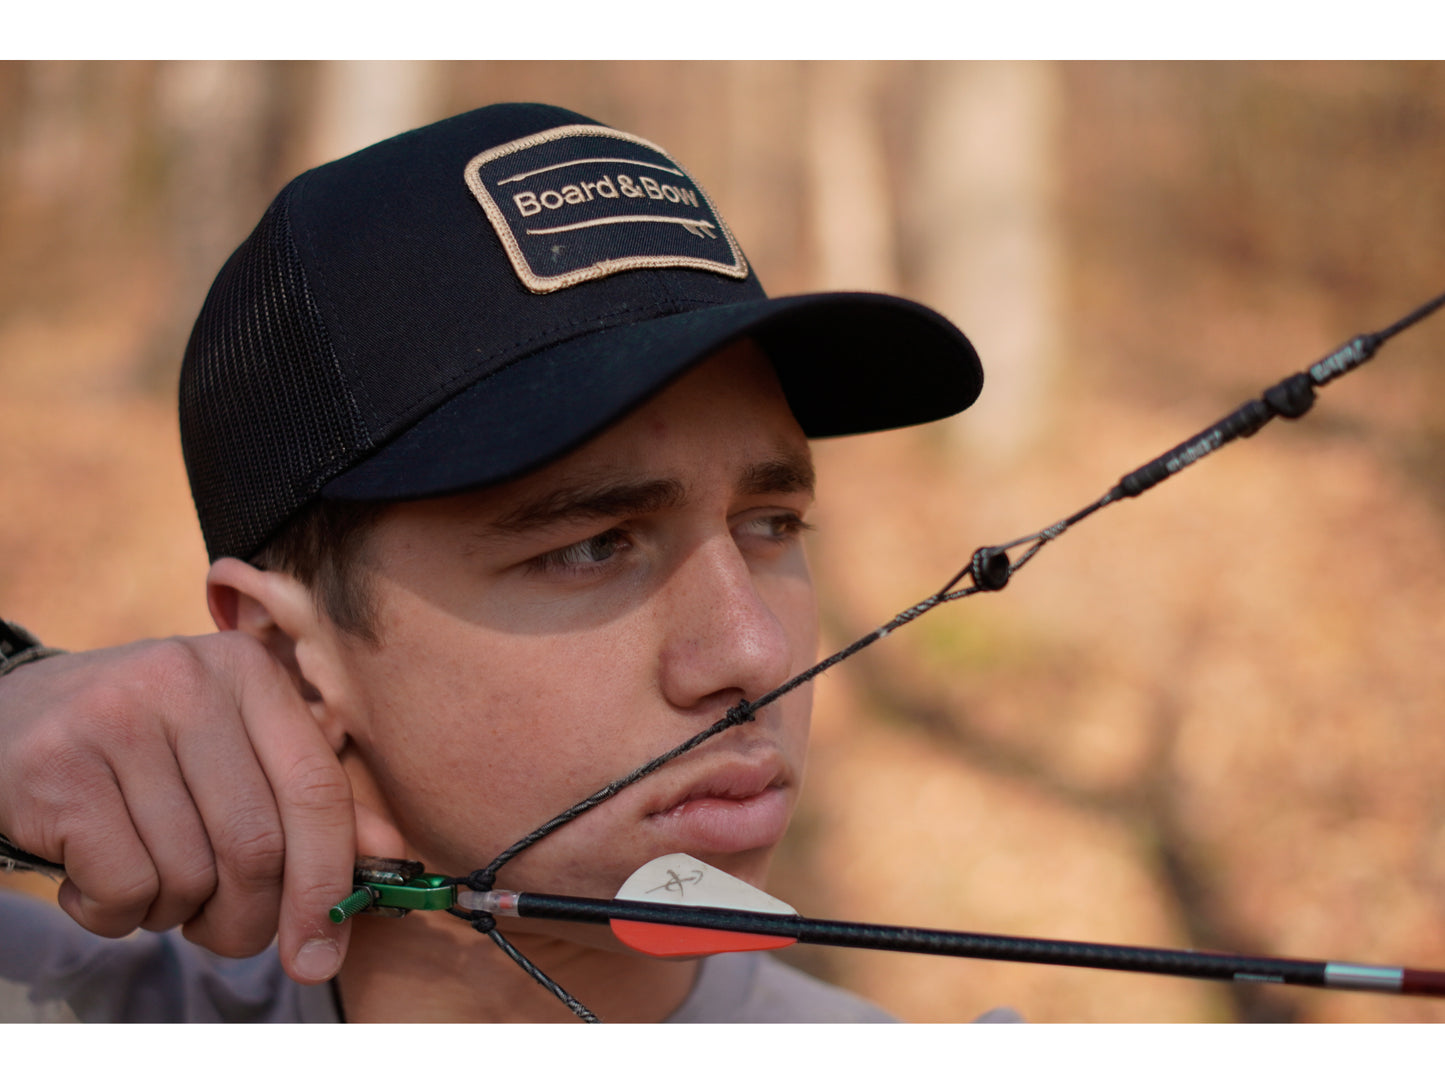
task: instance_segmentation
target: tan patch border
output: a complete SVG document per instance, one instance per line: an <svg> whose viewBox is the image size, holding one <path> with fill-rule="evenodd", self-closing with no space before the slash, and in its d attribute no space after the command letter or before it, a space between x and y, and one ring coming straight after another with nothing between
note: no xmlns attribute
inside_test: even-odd
<svg viewBox="0 0 1445 1084"><path fill-rule="evenodd" d="M469 161L464 172L467 184L487 215L498 235L519 278L533 293L548 293L626 270L644 268L685 267L715 272L741 280L748 275L747 261L729 228L704 188L660 147L642 138L600 125L568 125L539 132L478 154ZM658 153L693 184L727 242L735 261L731 264L697 257L677 256L635 256L602 261L555 276L540 276L532 269L504 214L479 177L481 167L500 158L556 140L580 135L598 135L634 143Z"/></svg>

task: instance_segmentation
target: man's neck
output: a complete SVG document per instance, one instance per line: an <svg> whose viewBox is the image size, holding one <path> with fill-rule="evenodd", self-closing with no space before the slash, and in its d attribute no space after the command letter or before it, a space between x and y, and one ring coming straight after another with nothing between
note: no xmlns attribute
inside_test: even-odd
<svg viewBox="0 0 1445 1084"><path fill-rule="evenodd" d="M350 1022L565 1022L577 1020L568 1008L521 969L488 938L447 914L418 912L399 920L359 915L352 932L351 947L337 982L345 1018ZM525 930L506 931L509 940L555 982L607 1022L659 1022L674 1012L684 1001L697 975L698 962L673 962L608 951Z"/></svg>

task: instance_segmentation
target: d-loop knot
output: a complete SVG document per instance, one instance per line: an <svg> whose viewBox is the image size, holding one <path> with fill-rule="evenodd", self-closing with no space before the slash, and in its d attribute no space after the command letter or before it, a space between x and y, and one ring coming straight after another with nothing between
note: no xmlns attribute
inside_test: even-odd
<svg viewBox="0 0 1445 1084"><path fill-rule="evenodd" d="M753 706L748 700L744 699L726 711L725 717L729 727L738 725L755 720L755 712Z"/></svg>

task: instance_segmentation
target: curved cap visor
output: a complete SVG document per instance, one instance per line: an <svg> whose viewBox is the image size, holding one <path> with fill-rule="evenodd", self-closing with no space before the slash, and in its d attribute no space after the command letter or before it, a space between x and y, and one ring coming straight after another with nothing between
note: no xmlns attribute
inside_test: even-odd
<svg viewBox="0 0 1445 1084"><path fill-rule="evenodd" d="M740 338L753 338L773 363L796 419L810 438L862 433L934 421L962 411L974 402L982 387L982 369L972 345L950 322L922 305L885 295L840 293L768 299L699 309L580 336L518 360L470 385L361 463L323 486L324 497L349 500L401 500L443 495L517 478L573 450L703 360Z"/></svg>

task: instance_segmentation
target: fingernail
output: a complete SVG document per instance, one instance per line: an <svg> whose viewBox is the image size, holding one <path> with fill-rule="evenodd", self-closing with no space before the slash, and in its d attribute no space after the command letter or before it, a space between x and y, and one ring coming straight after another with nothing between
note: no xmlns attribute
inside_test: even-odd
<svg viewBox="0 0 1445 1084"><path fill-rule="evenodd" d="M334 941L324 938L315 938L304 943L296 956L295 967L298 977L313 982L320 982L331 978L339 968L340 956L337 946Z"/></svg>

